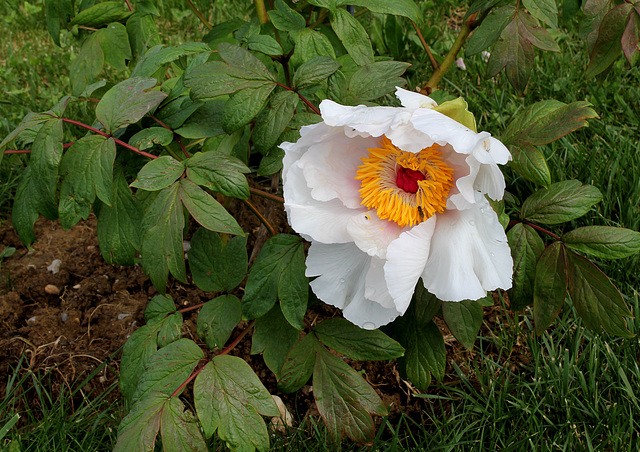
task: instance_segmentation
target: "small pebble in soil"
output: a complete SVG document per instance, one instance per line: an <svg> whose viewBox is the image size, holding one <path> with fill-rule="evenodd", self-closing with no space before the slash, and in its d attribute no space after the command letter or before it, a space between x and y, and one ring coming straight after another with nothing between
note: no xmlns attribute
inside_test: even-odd
<svg viewBox="0 0 640 452"><path fill-rule="evenodd" d="M81 288L81 285L79 284L77 284L73 286L73 289L77 289L76 290Z"/></svg>
<svg viewBox="0 0 640 452"><path fill-rule="evenodd" d="M34 324L36 321L36 316L33 316L27 320L27 324Z"/></svg>
<svg viewBox="0 0 640 452"><path fill-rule="evenodd" d="M46 269L54 274L57 274L60 270L60 269L62 262L60 259L56 259L52 261L52 263Z"/></svg>
<svg viewBox="0 0 640 452"><path fill-rule="evenodd" d="M64 311L61 315L61 319L64 324L66 322L68 318L68 314L65 312Z"/></svg>
<svg viewBox="0 0 640 452"><path fill-rule="evenodd" d="M57 295L60 293L60 289L56 286L51 284L47 284L44 289L47 294L56 295Z"/></svg>
<svg viewBox="0 0 640 452"><path fill-rule="evenodd" d="M117 320L122 320L128 317L132 316L132 314L126 313L122 313L117 315Z"/></svg>

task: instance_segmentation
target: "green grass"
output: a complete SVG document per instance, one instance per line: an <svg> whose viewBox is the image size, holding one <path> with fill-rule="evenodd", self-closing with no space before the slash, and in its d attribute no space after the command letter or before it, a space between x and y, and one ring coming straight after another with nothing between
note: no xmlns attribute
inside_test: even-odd
<svg viewBox="0 0 640 452"><path fill-rule="evenodd" d="M593 333L585 329L571 305L567 304L554 326L538 338L533 331L530 311L492 326L492 335L477 340L472 360L456 363L446 385L436 383L431 393L424 396L425 409L421 419L382 419L373 448L346 443L333 446L322 423L314 419L303 419L285 435L272 435L273 451L398 450L471 451L637 451L640 447L640 399L636 390L640 385L640 345L637 338L627 340ZM621 57L604 80L585 80L582 73L588 61L582 44L573 41L570 35L560 31L558 37L562 54L537 53L537 65L524 98L518 96L502 76L492 80L482 80L485 67L479 56L465 58L467 72L453 67L440 86L451 94L465 96L478 121L479 128L498 136L513 115L522 108L544 98L563 101L590 100L601 119L590 120L590 126L541 149L548 159L553 182L573 178L598 186L605 199L570 227L592 224L618 225L636 230L640 228L640 159L639 128L640 68L627 69ZM0 431L19 412L22 418L0 441L0 449L12 451L87 450L111 450L115 441L121 407L107 403L106 394L96 395L79 404L73 402L85 384L81 381L71 384L72 389L54 396L47 382L48 376L26 372L17 362L0 406ZM4 136L27 111L47 109L68 91L68 54L52 44L43 28L42 1L32 4L5 1L0 11L8 32L0 47L0 82L5 88L0 103L0 136ZM640 257L598 263L623 291L636 318L628 323L632 333L640 332ZM157 4L171 25L168 44L199 37L205 29L178 1L164 0ZM22 166L21 157L6 158L0 168L0 216L5 215ZM426 81L428 64L415 40L405 47L403 58L414 63L409 78L411 87ZM214 23L235 14L250 17L250 1L238 13L228 2L222 2L206 16ZM517 184L516 196L522 200L536 188L506 170L509 187ZM429 26L442 30L442 37L433 46L438 54L455 35L433 18ZM530 360L522 363L513 351L521 350ZM208 2L195 2L200 11L208 11ZM212 451L224 448L213 440ZM450 1L440 10L451 11Z"/></svg>

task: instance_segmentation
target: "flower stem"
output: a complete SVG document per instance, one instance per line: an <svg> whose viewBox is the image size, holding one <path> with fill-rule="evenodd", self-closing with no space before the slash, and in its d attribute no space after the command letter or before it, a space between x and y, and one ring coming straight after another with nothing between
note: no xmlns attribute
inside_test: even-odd
<svg viewBox="0 0 640 452"><path fill-rule="evenodd" d="M412 23L416 31L421 42L423 47L427 53L428 56L431 64L434 71L437 71L439 68L439 66L428 45L421 32L421 31L416 23L412 21Z"/></svg>
<svg viewBox="0 0 640 452"><path fill-rule="evenodd" d="M290 91L292 91L296 93L304 103L308 105L316 114L321 115L320 110L316 107L307 99L299 93L287 86L278 82L274 82L278 85Z"/></svg>
<svg viewBox="0 0 640 452"><path fill-rule="evenodd" d="M186 1L188 5L196 15L199 19L205 26L206 27L211 30L213 27L204 16L195 6L192 2L191 0L186 0Z"/></svg>
<svg viewBox="0 0 640 452"><path fill-rule="evenodd" d="M85 124L81 122L65 118L61 118L63 122L73 124L84 128L107 138L113 138L114 142L132 151L141 155L156 160L157 156L147 153L136 148L106 133Z"/></svg>
<svg viewBox="0 0 640 452"><path fill-rule="evenodd" d="M269 231L273 236L277 235L277 232L273 225L270 224L266 217L249 201L244 199L240 201L242 201L258 218L262 223Z"/></svg>
<svg viewBox="0 0 640 452"><path fill-rule="evenodd" d="M268 17L265 6L264 1L265 0L254 0L254 3L256 11L257 16L260 23L261 24L267 23L268 21Z"/></svg>
<svg viewBox="0 0 640 452"><path fill-rule="evenodd" d="M284 198L281 197L267 192L256 188L250 187L249 189L251 193L264 198L280 203L284 203Z"/></svg>

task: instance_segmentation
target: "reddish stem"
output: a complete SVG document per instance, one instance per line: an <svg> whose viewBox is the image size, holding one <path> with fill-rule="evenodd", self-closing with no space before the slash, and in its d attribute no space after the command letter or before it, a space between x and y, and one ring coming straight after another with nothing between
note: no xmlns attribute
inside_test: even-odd
<svg viewBox="0 0 640 452"><path fill-rule="evenodd" d="M304 103L306 103L316 114L321 115L321 114L320 110L316 107L307 99L299 93L287 86L278 82L274 82L278 85L290 91L292 91L296 93Z"/></svg>
<svg viewBox="0 0 640 452"><path fill-rule="evenodd" d="M183 313L191 311L199 308L205 305L207 303L205 302L206 303L201 303L188 307L181 309L177 310L181 313Z"/></svg>
<svg viewBox="0 0 640 452"><path fill-rule="evenodd" d="M509 224L510 226L516 224L521 223L528 226L532 227L532 228L548 235L561 242L561 238L557 235L541 227L531 223L525 222L515 221L511 221Z"/></svg>
<svg viewBox="0 0 640 452"><path fill-rule="evenodd" d="M147 153L132 146L106 133L85 124L81 122L64 118L60 118L65 122L79 126L98 134L107 138L111 138L118 144L134 152L144 156L156 160L157 156Z"/></svg>
<svg viewBox="0 0 640 452"><path fill-rule="evenodd" d="M192 380L196 378L199 374L206 366L210 361L211 360L206 360L206 362L189 376L189 378L182 383L171 395L171 397L174 397L178 395Z"/></svg>
<svg viewBox="0 0 640 452"><path fill-rule="evenodd" d="M24 150L5 150L4 153L7 154L22 154L31 153L31 149L26 149ZM72 146L76 142L71 142L63 145L63 148L66 149Z"/></svg>
<svg viewBox="0 0 640 452"><path fill-rule="evenodd" d="M129 11L133 11L133 9L129 0L125 0L125 2L129 10Z"/></svg>
<svg viewBox="0 0 640 452"><path fill-rule="evenodd" d="M171 128L154 116L151 116L151 118L164 128L170 131L174 134L174 137L187 159L191 157L177 134L175 134Z"/></svg>
<svg viewBox="0 0 640 452"><path fill-rule="evenodd" d="M264 198L280 203L284 203L284 198L281 197L267 192L256 188L250 187L249 189L251 193Z"/></svg>
<svg viewBox="0 0 640 452"><path fill-rule="evenodd" d="M222 355L224 355L230 352L244 337L251 329L254 325L256 320L252 320L248 325L234 340L234 341L219 353L215 356Z"/></svg>
<svg viewBox="0 0 640 452"><path fill-rule="evenodd" d="M248 200L242 199L241 201L255 214L262 223L269 231L273 236L277 235L277 231L254 205Z"/></svg>

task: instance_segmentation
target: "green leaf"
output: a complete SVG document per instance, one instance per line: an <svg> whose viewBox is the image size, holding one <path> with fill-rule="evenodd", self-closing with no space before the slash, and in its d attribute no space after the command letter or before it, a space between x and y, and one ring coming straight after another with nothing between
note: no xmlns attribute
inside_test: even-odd
<svg viewBox="0 0 640 452"><path fill-rule="evenodd" d="M181 312L176 312L176 313L167 317L160 327L158 334L158 348L163 347L180 339L183 325L183 318Z"/></svg>
<svg viewBox="0 0 640 452"><path fill-rule="evenodd" d="M640 233L629 229L605 226L588 226L575 229L563 235L562 240L565 245L572 250L581 252L598 258L609 259L618 259L631 256L640 252Z"/></svg>
<svg viewBox="0 0 640 452"><path fill-rule="evenodd" d="M509 297L511 310L519 310L533 303L533 295L535 279L536 264L544 249L544 244L538 233L534 229L529 226L518 223L511 228L507 233L507 240L510 247L513 260L513 284Z"/></svg>
<svg viewBox="0 0 640 452"><path fill-rule="evenodd" d="M324 345L353 360L388 360L400 357L404 355L404 349L399 343L392 339L380 330L364 330L344 319L340 318L326 319L314 327L313 332Z"/></svg>
<svg viewBox="0 0 640 452"><path fill-rule="evenodd" d="M383 14L389 14L397 16L403 16L408 18L414 22L419 23L423 21L423 19L421 11L414 1L410 0L338 0L338 6L349 5L353 5L366 8L373 12Z"/></svg>
<svg viewBox="0 0 640 452"><path fill-rule="evenodd" d="M521 213L522 217L530 221L546 224L555 224L567 222L580 217L587 213L591 207L602 200L602 194L597 188L591 185L582 185L578 180L569 180L552 184L547 188L536 191L523 202Z"/></svg>
<svg viewBox="0 0 640 452"><path fill-rule="evenodd" d="M544 331L555 319L563 306L567 290L567 266L565 249L561 242L555 242L544 250L540 257L536 266L535 278L533 291L534 307L534 319L536 334L541 335Z"/></svg>
<svg viewBox="0 0 640 452"><path fill-rule="evenodd" d="M19 179L12 210L12 225L18 234L21 241L27 248L37 239L34 232L34 225L39 216L38 211L38 194L32 181L33 176L31 167L27 167Z"/></svg>
<svg viewBox="0 0 640 452"><path fill-rule="evenodd" d="M19 125L0 142L0 164L4 155L4 151L9 143L25 132L35 127L39 126L44 122L52 119L51 115L47 113L36 113L30 112L24 117Z"/></svg>
<svg viewBox="0 0 640 452"><path fill-rule="evenodd" d="M181 179L179 183L179 195L182 202L189 212L200 225L212 231L238 235L244 235L243 231L236 221L218 201L191 181L187 179Z"/></svg>
<svg viewBox="0 0 640 452"><path fill-rule="evenodd" d="M174 300L170 295L156 295L150 301L145 310L144 317L146 322L151 325L163 320L169 315L177 312Z"/></svg>
<svg viewBox="0 0 640 452"><path fill-rule="evenodd" d="M512 156L512 160L509 162L509 166L515 171L526 179L538 185L549 187L551 184L551 176L550 171L543 153L534 147L526 144L519 145L509 145Z"/></svg>
<svg viewBox="0 0 640 452"><path fill-rule="evenodd" d="M223 295L211 300L204 304L199 313L197 319L197 333L200 338L204 340L210 349L222 349L229 338L232 332L242 318L242 313L241 304L237 297L230 295Z"/></svg>
<svg viewBox="0 0 640 452"><path fill-rule="evenodd" d="M132 60L131 48L128 37L127 31L124 25L115 22L110 24L105 28L101 29L99 39L101 47L103 51L105 62L113 68L117 70L124 70L127 68L125 60Z"/></svg>
<svg viewBox="0 0 640 452"><path fill-rule="evenodd" d="M349 54L358 65L363 66L374 62L373 51L369 37L363 26L352 16L344 9L339 8L332 12L330 20L332 28L347 50Z"/></svg>
<svg viewBox="0 0 640 452"><path fill-rule="evenodd" d="M126 23L126 27L133 56L137 58L143 55L148 48L161 44L158 30L152 15L142 13L136 10L128 19Z"/></svg>
<svg viewBox="0 0 640 452"><path fill-rule="evenodd" d="M87 86L96 81L98 76L102 70L104 62L104 54L101 47L98 33L93 33L86 38L83 43L77 56L71 61L70 70L70 80L73 94L77 96L81 95Z"/></svg>
<svg viewBox="0 0 640 452"><path fill-rule="evenodd" d="M173 141L173 133L171 130L161 127L152 127L144 129L137 133L129 139L128 143L133 146L141 150L152 148L154 145L167 146Z"/></svg>
<svg viewBox="0 0 640 452"><path fill-rule="evenodd" d="M489 14L481 23L479 27L475 29L468 41L465 55L470 56L479 53L492 45L499 39L502 32L511 19L516 9L512 6L502 6Z"/></svg>
<svg viewBox="0 0 640 452"><path fill-rule="evenodd" d="M223 246L222 241L217 233L209 231L203 228L199 228L191 239L191 248L188 254L188 260L194 283L201 289L208 292L231 291L237 287L245 277L248 263L246 247L247 237L236 236L232 238Z"/></svg>
<svg viewBox="0 0 640 452"><path fill-rule="evenodd" d="M590 56L590 61L585 76L592 77L606 70L618 57L622 48L621 40L630 14L634 14L633 4L628 3L622 3L609 11L603 18L598 30L597 38Z"/></svg>
<svg viewBox="0 0 640 452"><path fill-rule="evenodd" d="M267 76L257 76L253 73L248 73L243 70L220 61L211 61L196 67L186 74L184 80L184 84L191 89L190 94L191 98L195 100L204 100L236 92L244 89L253 88L258 88L267 85L273 85L273 81L269 80Z"/></svg>
<svg viewBox="0 0 640 452"><path fill-rule="evenodd" d="M629 14L626 26L621 38L621 44L624 56L632 67L635 63L634 58L634 54L640 51L640 47L638 47L640 40L640 9L637 4L635 9Z"/></svg>
<svg viewBox="0 0 640 452"><path fill-rule="evenodd" d="M178 389L181 385L190 375L204 355L201 348L192 340L183 338L169 344L155 352L146 363L144 372L141 376L136 390L133 397L133 402L144 399L154 392L162 392L168 396Z"/></svg>
<svg viewBox="0 0 640 452"><path fill-rule="evenodd" d="M120 128L138 121L146 114L158 105L168 95L160 91L153 90L156 84L156 79L143 77L133 77L118 84L111 88L102 98L96 107L96 118L104 125L107 132L111 133Z"/></svg>
<svg viewBox="0 0 640 452"><path fill-rule="evenodd" d="M545 23L554 29L557 29L557 22L558 12L556 4L556 0L523 0L523 4L533 17Z"/></svg>
<svg viewBox="0 0 640 452"><path fill-rule="evenodd" d="M293 116L295 109L298 104L298 96L293 91L282 91L272 97L268 108L264 109L257 119L254 126L252 139L255 147L259 152L264 153L270 149L278 143L278 139L282 133L289 124Z"/></svg>
<svg viewBox="0 0 640 452"><path fill-rule="evenodd" d="M599 117L592 108L590 103L582 101L568 104L553 100L547 100L533 104L517 115L510 123L500 139L506 144L514 144L519 146L548 144L582 127L588 126L587 119Z"/></svg>
<svg viewBox="0 0 640 452"><path fill-rule="evenodd" d="M164 293L169 271L179 280L185 282L186 276L182 236L185 221L183 213L182 205L179 199L179 184L176 183L160 191L152 203L147 207L143 219L142 228L145 232L142 238L142 261L143 269L149 276L153 284L159 292Z"/></svg>
<svg viewBox="0 0 640 452"><path fill-rule="evenodd" d="M251 50L260 52L271 56L282 55L283 53L282 47L278 43L274 38L268 35L256 35L250 36L247 40L248 48Z"/></svg>
<svg viewBox="0 0 640 452"><path fill-rule="evenodd" d="M529 79L534 63L534 53L533 48L530 42L527 38L527 33L520 20L517 19L517 14L514 14L512 19L503 30L501 34L501 39L494 45L487 67L486 78L493 77L503 69L505 70L507 77L512 86L522 95Z"/></svg>
<svg viewBox="0 0 640 452"><path fill-rule="evenodd" d="M156 191L164 189L172 184L181 177L185 170L185 164L168 155L152 160L145 164L138 173L135 181L130 184L132 187L139 188L149 191Z"/></svg>
<svg viewBox="0 0 640 452"><path fill-rule="evenodd" d="M194 386L194 394L196 410L207 439L217 430L219 438L227 443L232 450L253 450L266 451L269 447L269 437L265 423L260 414L268 416L279 416L279 411L271 396L247 363L239 357L225 355L217 355L205 367L196 378Z"/></svg>
<svg viewBox="0 0 640 452"><path fill-rule="evenodd" d="M442 381L444 377L445 366L446 362L446 353L444 341L442 334L435 323L431 321L424 326L420 326L416 321L410 321L407 327L405 339L402 344L405 346L405 356L403 360L406 374L410 380L418 390L425 392L430 384L432 375L437 379Z"/></svg>
<svg viewBox="0 0 640 452"><path fill-rule="evenodd" d="M442 311L443 317L449 329L456 339L466 348L471 350L481 327L483 318L483 313L482 306L475 300L466 300L459 302L442 302Z"/></svg>
<svg viewBox="0 0 640 452"><path fill-rule="evenodd" d="M278 380L283 376L281 370L289 352L298 339L300 333L288 323L279 307L274 306L269 312L256 320L252 340L251 354L263 353L263 358L266 365L275 375Z"/></svg>
<svg viewBox="0 0 640 452"><path fill-rule="evenodd" d="M291 60L291 64L296 67L318 56L326 56L336 59L336 54L331 41L323 34L310 28L306 28L302 30L291 34L291 36L295 44L293 56Z"/></svg>
<svg viewBox="0 0 640 452"><path fill-rule="evenodd" d="M61 25L67 26L73 13L73 3L69 0L45 0L45 14L47 29L56 45L60 46L60 42L59 38Z"/></svg>
<svg viewBox="0 0 640 452"><path fill-rule="evenodd" d="M419 282L416 286L415 291L410 310L411 314L409 314L419 327L426 326L441 309L441 302L436 296L432 294L425 288L423 283Z"/></svg>
<svg viewBox="0 0 640 452"><path fill-rule="evenodd" d="M63 229L67 230L76 224L81 220L86 220L91 212L91 204L83 198L79 196L74 196L70 191L69 187L67 185L60 193L60 200L58 209L60 222Z"/></svg>
<svg viewBox="0 0 640 452"><path fill-rule="evenodd" d="M587 259L569 250L566 255L567 265L568 287L569 293L576 309L588 328L598 333L603 329L607 332L619 336L629 338L634 336L627 328L625 317L633 317L617 288L611 282L607 276L593 263Z"/></svg>
<svg viewBox="0 0 640 452"><path fill-rule="evenodd" d="M245 295L243 299L243 315L248 319L258 318L267 313L274 305L276 301L276 297L280 298L282 312L291 325L298 329L303 329L303 319L308 299L308 281L305 274L303 243L299 237L285 234L279 234L266 241L250 271L245 288Z"/></svg>
<svg viewBox="0 0 640 452"><path fill-rule="evenodd" d="M96 135L90 135L79 139L67 151L61 161L60 172L64 178L61 191L69 190L74 196L78 196L93 204L97 196L103 203L112 206L113 182L113 164L115 160L116 152L114 139Z"/></svg>
<svg viewBox="0 0 640 452"><path fill-rule="evenodd" d="M349 92L354 98L354 102L357 102L376 99L394 90L396 86L404 86L407 82L400 77L410 65L409 63L398 62L394 61L381 61L375 63L369 64L356 71L352 76L349 83Z"/></svg>
<svg viewBox="0 0 640 452"><path fill-rule="evenodd" d="M32 193L35 198L35 203L39 212L49 219L56 219L58 215L56 197L56 190L58 175L58 168L62 155L63 150L62 141L62 120L56 119L50 119L42 124L36 136L32 146L29 166L32 172L31 183L33 187Z"/></svg>
<svg viewBox="0 0 640 452"><path fill-rule="evenodd" d="M371 414L386 415L388 411L375 391L355 370L321 346L316 346L316 359L313 372L314 376L313 380L314 396L318 410L323 419L332 438L337 444L344 434L357 443L372 444L375 434L375 427Z"/></svg>
<svg viewBox="0 0 640 452"><path fill-rule="evenodd" d="M7 246L0 252L0 262L4 259L5 259L14 255L16 251L16 248Z"/></svg>
<svg viewBox="0 0 640 452"><path fill-rule="evenodd" d="M271 22L276 29L283 31L288 31L290 32L302 30L306 27L306 22L304 17L297 12L293 10L282 0L275 0L275 7L276 9L268 11L267 13Z"/></svg>
<svg viewBox="0 0 640 452"><path fill-rule="evenodd" d="M296 71L293 77L293 88L296 90L300 90L326 82L327 78L340 68L340 64L333 58L325 56L319 56L302 64Z"/></svg>
<svg viewBox="0 0 640 452"><path fill-rule="evenodd" d="M345 75L340 71L338 70L329 77L327 81L327 94L328 98L336 102L341 102L345 99L347 92L347 83Z"/></svg>
<svg viewBox="0 0 640 452"><path fill-rule="evenodd" d="M261 159L257 174L260 176L269 176L279 172L283 166L284 150L278 147L275 147L270 149L266 156Z"/></svg>
<svg viewBox="0 0 640 452"><path fill-rule="evenodd" d="M235 157L217 152L203 152L195 154L185 162L187 178L198 185L204 186L216 192L222 193L223 195L242 199L247 199L250 195L248 184L246 177L243 173L247 173L251 171L244 163Z"/></svg>
<svg viewBox="0 0 640 452"><path fill-rule="evenodd" d="M185 411L185 407L178 397L170 397L168 402L164 407L160 419L160 427L162 439L163 450L168 452L173 451L208 452L209 450L203 438L197 423L193 415L190 411Z"/></svg>
<svg viewBox="0 0 640 452"><path fill-rule="evenodd" d="M223 110L222 121L223 129L228 133L233 133L251 121L264 107L270 94L276 85L272 83L265 83L256 88L248 88L234 93L226 103Z"/></svg>
<svg viewBox="0 0 640 452"><path fill-rule="evenodd" d="M314 334L308 334L293 345L287 355L278 380L278 388L285 393L291 393L298 390L307 383L312 374L315 360L315 349L320 345Z"/></svg>
<svg viewBox="0 0 640 452"><path fill-rule="evenodd" d="M191 110L187 119L175 132L186 138L200 138L217 136L225 133L222 124L222 115L226 99L214 99L203 104L199 103L189 104L190 100L176 106L180 108L183 105L187 104L187 108ZM180 119L176 113L171 117L177 121Z"/></svg>
<svg viewBox="0 0 640 452"><path fill-rule="evenodd" d="M162 47L161 45L156 45L147 51L139 60L131 76L137 78L150 77L156 73L161 67L184 56L211 51L208 45L202 42L186 42L177 46Z"/></svg>
<svg viewBox="0 0 640 452"><path fill-rule="evenodd" d="M114 448L114 452L146 452L155 449L156 438L160 428L161 423L160 419L163 411L170 397L163 393L159 392L154 392L144 399L134 405L128 415L123 418L118 428L118 438Z"/></svg>
<svg viewBox="0 0 640 452"><path fill-rule="evenodd" d="M112 265L116 264L123 265L133 265L136 252L141 249L141 230L142 212L137 200L133 196L122 171L117 171L113 185L112 206L97 204L95 209L98 220L97 227L98 241L101 253L106 262Z"/></svg>
<svg viewBox="0 0 640 452"><path fill-rule="evenodd" d="M82 11L75 16L71 22L71 25L81 25L92 28L98 28L102 25L128 17L131 13L122 3L114 1L106 1L92 6Z"/></svg>
<svg viewBox="0 0 640 452"><path fill-rule="evenodd" d="M461 97L454 100L447 101L433 108L436 111L447 116L475 132L477 132L475 117L468 109L468 103Z"/></svg>

